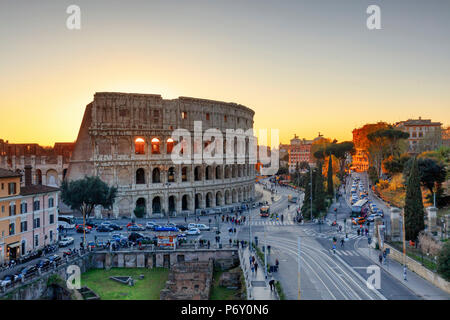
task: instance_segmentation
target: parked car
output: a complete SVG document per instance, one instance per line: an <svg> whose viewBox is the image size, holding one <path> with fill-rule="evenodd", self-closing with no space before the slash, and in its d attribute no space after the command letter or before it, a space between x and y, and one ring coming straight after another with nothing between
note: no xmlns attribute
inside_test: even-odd
<svg viewBox="0 0 450 320"><path fill-rule="evenodd" d="M10 285L14 282L15 276L13 275L7 275L1 280L0 281L0 287L4 287Z"/></svg>
<svg viewBox="0 0 450 320"><path fill-rule="evenodd" d="M38 268L45 268L51 264L50 260L48 259L41 259L34 265Z"/></svg>
<svg viewBox="0 0 450 320"><path fill-rule="evenodd" d="M97 228L97 232L109 232L113 231L113 229L107 226L101 225L98 227Z"/></svg>
<svg viewBox="0 0 450 320"><path fill-rule="evenodd" d="M189 230L187 229L189 228L185 225L179 224L175 226L181 231Z"/></svg>
<svg viewBox="0 0 450 320"><path fill-rule="evenodd" d="M145 238L143 237L145 236L141 233L136 232L133 232L128 236L128 240L134 242L135 242L139 239Z"/></svg>
<svg viewBox="0 0 450 320"><path fill-rule="evenodd" d="M374 213L370 214L367 218L367 221L372 222L374 221L376 216L378 215Z"/></svg>
<svg viewBox="0 0 450 320"><path fill-rule="evenodd" d="M155 225L158 225L154 222L148 221L150 222L147 222L145 226L147 228L145 229L149 229L152 230Z"/></svg>
<svg viewBox="0 0 450 320"><path fill-rule="evenodd" d="M28 276L35 273L36 271L37 273L37 267L32 265L30 265L25 267L19 272L24 276Z"/></svg>
<svg viewBox="0 0 450 320"><path fill-rule="evenodd" d="M128 231L145 231L145 228L139 225L138 225L134 224L136 225L131 225L128 227Z"/></svg>
<svg viewBox="0 0 450 320"><path fill-rule="evenodd" d="M57 263L62 260L61 256L60 256L56 254L49 256L48 258L51 264L56 263Z"/></svg>
<svg viewBox="0 0 450 320"><path fill-rule="evenodd" d="M91 221L86 221L86 226L92 228L96 228L97 226L98 225Z"/></svg>
<svg viewBox="0 0 450 320"><path fill-rule="evenodd" d="M72 237L63 237L59 242L59 246L61 247L65 247L70 245L74 243L74 238Z"/></svg>
<svg viewBox="0 0 450 320"><path fill-rule="evenodd" d="M117 224L113 223L110 223L108 227L112 229L117 231L118 230L122 230L122 227Z"/></svg>
<svg viewBox="0 0 450 320"><path fill-rule="evenodd" d="M186 235L198 235L202 232L197 228L192 228L186 231Z"/></svg>
<svg viewBox="0 0 450 320"><path fill-rule="evenodd" d="M79 226L76 230L77 233L84 233L84 229L85 231L85 233L90 233L90 231L89 227L85 228L84 228L81 226Z"/></svg>
<svg viewBox="0 0 450 320"><path fill-rule="evenodd" d="M156 231L172 231L176 232L179 231L177 227L169 226L155 226L153 230Z"/></svg>

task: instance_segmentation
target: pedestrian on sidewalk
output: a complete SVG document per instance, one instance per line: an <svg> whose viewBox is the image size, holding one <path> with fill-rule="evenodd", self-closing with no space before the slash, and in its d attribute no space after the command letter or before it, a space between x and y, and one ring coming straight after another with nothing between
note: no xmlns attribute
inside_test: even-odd
<svg viewBox="0 0 450 320"><path fill-rule="evenodd" d="M272 278L269 282L270 290L273 291L274 290L274 286L275 280Z"/></svg>
<svg viewBox="0 0 450 320"><path fill-rule="evenodd" d="M404 281L407 281L407 268L405 264L403 268L403 273Z"/></svg>
<svg viewBox="0 0 450 320"><path fill-rule="evenodd" d="M253 275L255 271L255 267L253 263L251 263L251 269Z"/></svg>
<svg viewBox="0 0 450 320"><path fill-rule="evenodd" d="M255 273L257 273L258 265L259 264L255 261L254 263Z"/></svg>
<svg viewBox="0 0 450 320"><path fill-rule="evenodd" d="M340 243L341 241L341 247L344 247L344 239L341 239Z"/></svg>
<svg viewBox="0 0 450 320"><path fill-rule="evenodd" d="M379 257L379 263L382 264L383 258L382 254L380 252Z"/></svg>
<svg viewBox="0 0 450 320"><path fill-rule="evenodd" d="M186 216L184 218L186 224L187 220L187 217Z"/></svg>

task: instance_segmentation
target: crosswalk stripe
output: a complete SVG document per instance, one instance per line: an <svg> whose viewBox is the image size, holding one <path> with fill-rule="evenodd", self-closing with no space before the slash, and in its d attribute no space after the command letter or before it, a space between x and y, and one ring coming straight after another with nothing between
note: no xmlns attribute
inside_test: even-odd
<svg viewBox="0 0 450 320"><path fill-rule="evenodd" d="M345 251L339 251L343 253L342 254L347 256L349 254Z"/></svg>

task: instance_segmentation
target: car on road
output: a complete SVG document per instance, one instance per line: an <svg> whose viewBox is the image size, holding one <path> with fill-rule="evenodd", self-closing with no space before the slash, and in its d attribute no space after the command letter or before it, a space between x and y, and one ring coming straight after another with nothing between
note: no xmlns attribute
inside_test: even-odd
<svg viewBox="0 0 450 320"><path fill-rule="evenodd" d="M153 229L155 225L158 225L154 222L150 221L146 223L146 226L145 224L146 229L150 229L151 230Z"/></svg>
<svg viewBox="0 0 450 320"><path fill-rule="evenodd" d="M367 217L367 221L372 222L374 221L377 216L377 214L373 213L371 214Z"/></svg>
<svg viewBox="0 0 450 320"><path fill-rule="evenodd" d="M56 254L49 256L48 258L51 264L56 263L57 263L62 260L61 256L60 256Z"/></svg>
<svg viewBox="0 0 450 320"><path fill-rule="evenodd" d="M131 225L127 228L129 232L130 231L145 231L145 228L139 225L134 224L136 225Z"/></svg>
<svg viewBox="0 0 450 320"><path fill-rule="evenodd" d="M186 235L200 235L201 233L201 231L197 228L192 228L186 231Z"/></svg>
<svg viewBox="0 0 450 320"><path fill-rule="evenodd" d="M95 249L94 248L96 247L96 243L93 241L91 241L87 243L87 248Z"/></svg>
<svg viewBox="0 0 450 320"><path fill-rule="evenodd" d="M123 229L121 225L120 227L119 225L114 223L110 223L108 227L116 231L121 230Z"/></svg>
<svg viewBox="0 0 450 320"><path fill-rule="evenodd" d="M153 230L156 231L174 231L176 232L180 230L176 227L172 226L155 226Z"/></svg>
<svg viewBox="0 0 450 320"><path fill-rule="evenodd" d="M84 228L81 226L79 226L76 230L77 233L84 233L84 229L85 231L85 233L90 233L90 230L88 226L88 228Z"/></svg>
<svg viewBox="0 0 450 320"><path fill-rule="evenodd" d="M189 229L188 228L186 225L178 224L176 226L180 231L184 231Z"/></svg>
<svg viewBox="0 0 450 320"><path fill-rule="evenodd" d="M41 259L34 265L38 268L44 268L50 265L51 263L49 259Z"/></svg>
<svg viewBox="0 0 450 320"><path fill-rule="evenodd" d="M96 228L97 232L109 232L113 231L113 229L107 226L101 225L100 226Z"/></svg>
<svg viewBox="0 0 450 320"><path fill-rule="evenodd" d="M97 227L97 223L96 225L93 221L86 221L86 226L90 228L95 228Z"/></svg>
<svg viewBox="0 0 450 320"><path fill-rule="evenodd" d="M364 224L366 221L364 217L358 217L353 219L352 220L352 224L357 225Z"/></svg>
<svg viewBox="0 0 450 320"><path fill-rule="evenodd" d="M70 245L74 243L74 238L72 237L63 237L59 242L59 246L61 247L65 247Z"/></svg>
<svg viewBox="0 0 450 320"><path fill-rule="evenodd" d="M77 229L82 228L83 228L84 225L82 224L77 224L75 227L75 229L79 230ZM86 229L87 229L91 230L92 228L92 226L86 225Z"/></svg>
<svg viewBox="0 0 450 320"><path fill-rule="evenodd" d="M26 277L37 272L37 267L34 265L31 265L24 267L20 272L21 275Z"/></svg>
<svg viewBox="0 0 450 320"><path fill-rule="evenodd" d="M210 230L209 226L207 226L204 224L189 223L188 225L188 229L196 228L202 231L208 231Z"/></svg>

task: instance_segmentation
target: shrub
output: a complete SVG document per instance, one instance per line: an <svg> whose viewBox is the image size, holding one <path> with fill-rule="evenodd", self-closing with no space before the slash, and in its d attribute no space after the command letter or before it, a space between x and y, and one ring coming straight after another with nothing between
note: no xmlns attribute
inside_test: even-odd
<svg viewBox="0 0 450 320"><path fill-rule="evenodd" d="M450 281L450 242L446 242L443 247L438 257L437 265L437 269L438 273L442 275L447 281Z"/></svg>
<svg viewBox="0 0 450 320"><path fill-rule="evenodd" d="M144 217L145 213L145 207L139 206L138 206L134 209L134 213L137 218L141 218Z"/></svg>
<svg viewBox="0 0 450 320"><path fill-rule="evenodd" d="M418 238L419 242L419 246L422 252L426 254L430 254L433 256L437 256L441 250L442 248L442 244L437 241L431 236L423 231L421 233L420 231Z"/></svg>

